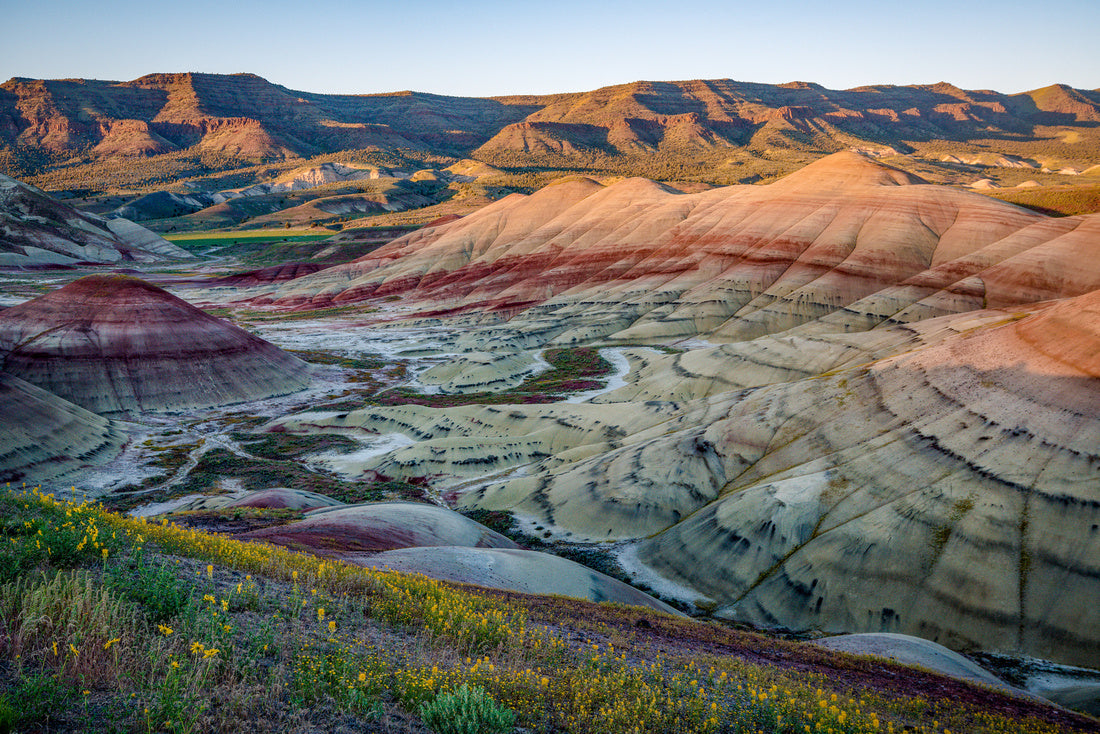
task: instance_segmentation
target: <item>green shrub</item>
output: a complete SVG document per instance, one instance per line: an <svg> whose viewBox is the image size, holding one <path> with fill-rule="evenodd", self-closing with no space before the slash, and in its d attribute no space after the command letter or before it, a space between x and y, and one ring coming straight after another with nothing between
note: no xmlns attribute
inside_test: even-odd
<svg viewBox="0 0 1100 734"><path fill-rule="evenodd" d="M17 543L0 550L0 583L5 583L16 580L38 567L45 557L45 553L27 543Z"/></svg>
<svg viewBox="0 0 1100 734"><path fill-rule="evenodd" d="M138 551L121 566L110 569L105 577L107 584L140 605L147 616L154 622L163 622L177 615L186 608L191 600L191 588L179 580L174 570L167 565L146 563L142 552Z"/></svg>
<svg viewBox="0 0 1100 734"><path fill-rule="evenodd" d="M64 686L52 675L38 674L27 677L21 677L17 682L14 689L0 696L0 734L16 731L19 726L34 723L48 722L51 714L56 709L57 701L72 694L71 690Z"/></svg>
<svg viewBox="0 0 1100 734"><path fill-rule="evenodd" d="M492 734L498 732L508 732L514 727L515 713L500 706L482 688L463 685L451 693L440 694L433 700L422 705L419 710L420 715L425 724L439 734Z"/></svg>

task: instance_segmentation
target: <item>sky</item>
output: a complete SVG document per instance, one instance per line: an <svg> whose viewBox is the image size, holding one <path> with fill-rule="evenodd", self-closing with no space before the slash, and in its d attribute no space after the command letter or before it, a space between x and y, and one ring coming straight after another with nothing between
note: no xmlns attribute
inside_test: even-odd
<svg viewBox="0 0 1100 734"><path fill-rule="evenodd" d="M732 79L768 83L809 80L837 90L868 84L920 84L947 81L964 88L1020 92L1059 82L1086 89L1100 88L1100 0L997 0L989 3L960 0L830 0L693 1L510 0L339 2L335 0L194 0L166 3L155 0L0 0L0 81L13 77L129 80L154 72L254 73L291 89L324 93L367 93L407 90L466 96L582 91L638 80Z"/></svg>

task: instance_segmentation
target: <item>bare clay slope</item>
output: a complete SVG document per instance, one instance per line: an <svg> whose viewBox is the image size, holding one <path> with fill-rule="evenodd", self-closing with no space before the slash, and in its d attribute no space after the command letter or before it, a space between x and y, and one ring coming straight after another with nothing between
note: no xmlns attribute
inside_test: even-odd
<svg viewBox="0 0 1100 734"><path fill-rule="evenodd" d="M244 330L209 315L156 286L132 277L95 275L82 278L58 290L0 313L0 353L4 370L97 413L156 411L175 411L235 403L286 394L303 389L310 382L307 364Z"/></svg>
<svg viewBox="0 0 1100 734"><path fill-rule="evenodd" d="M0 265L37 266L47 264L142 262L192 258L190 254L137 224L125 219L107 220L97 216L80 212L34 187L0 173Z"/></svg>
<svg viewBox="0 0 1100 734"><path fill-rule="evenodd" d="M597 455L550 463L531 476L487 483L462 501L486 509L510 509L577 539L645 538L636 549L639 565L715 601L720 615L759 624L844 631L899 631L956 646L1019 652L1088 665L1100 652L1100 617L1093 601L1100 592L1100 411L1100 291L1054 304L1022 319L1004 311L981 317L948 317L952 328L922 348L919 339L897 343L917 349L864 366L680 405L678 417ZM798 364L798 354L771 353L772 362ZM601 406L608 422L631 403ZM744 354L763 354L748 342Z"/></svg>
<svg viewBox="0 0 1100 734"><path fill-rule="evenodd" d="M1100 360L1100 292L1062 302L1028 318L962 335L934 346L830 377L767 387L732 405L726 416L694 434L697 451L712 456L718 497L640 546L640 559L666 576L682 580L716 600L725 616L766 624L910 632L958 647L973 645L1013 650L1087 664L1100 654L1100 613L1093 602L1100 592ZM663 440L669 463L689 462L687 434Z"/></svg>
<svg viewBox="0 0 1100 734"><path fill-rule="evenodd" d="M87 466L105 462L117 455L125 441L125 435L114 421L92 413L0 370L0 481L37 483L74 473Z"/></svg>

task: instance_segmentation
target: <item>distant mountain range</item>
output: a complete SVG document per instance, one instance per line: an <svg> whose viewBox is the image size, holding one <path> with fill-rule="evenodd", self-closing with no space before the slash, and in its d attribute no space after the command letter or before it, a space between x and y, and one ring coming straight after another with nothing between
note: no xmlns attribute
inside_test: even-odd
<svg viewBox="0 0 1100 734"><path fill-rule="evenodd" d="M54 175L50 188L78 185L81 166L112 162L134 167L150 159L194 160L194 166L177 166L176 175L231 169L246 163L303 158L349 150L388 152L416 158L473 158L509 168L601 168L664 177L710 171L714 182L734 182L755 174L778 175L825 154L854 146L882 154L918 152L936 162L957 153L1007 155L1037 169L1068 165L1083 168L1100 160L1100 92L1055 85L1019 94L964 90L946 83L911 86L871 86L837 92L805 81L774 85L721 80L674 82L634 82L581 93L485 98L450 97L416 92L362 95L327 95L291 90L250 74L224 75L183 73L148 75L132 81L11 79L0 86L0 171L32 177L48 167L74 170L70 180ZM637 170L658 163L667 170Z"/></svg>

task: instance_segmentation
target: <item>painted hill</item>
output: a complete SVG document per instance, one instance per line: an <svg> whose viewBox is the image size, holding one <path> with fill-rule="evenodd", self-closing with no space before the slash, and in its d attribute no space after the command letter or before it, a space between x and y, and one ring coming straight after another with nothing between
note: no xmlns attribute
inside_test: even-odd
<svg viewBox="0 0 1100 734"><path fill-rule="evenodd" d="M190 254L137 224L125 219L108 219L81 212L32 186L0 174L0 265L35 266L48 264L142 262L192 258Z"/></svg>
<svg viewBox="0 0 1100 734"><path fill-rule="evenodd" d="M512 195L460 220L410 234L356 261L287 283L275 295L280 306L315 307L400 293L418 299L426 309L525 315L499 328L521 343L540 342L567 344L601 338L633 342L705 336L717 341L736 341L824 321L823 330L864 330L884 321L910 321L992 305L999 306L1081 294L1100 286L1100 272L1088 256L1100 224L1096 216L1053 219L975 194L921 183L918 178L848 151L827 157L769 186L733 186L687 195L644 179L627 179L606 187L584 178L551 185L530 196Z"/></svg>
<svg viewBox="0 0 1100 734"><path fill-rule="evenodd" d="M209 315L152 284L127 276L87 276L48 294L0 312L0 353L4 370L96 413L175 411L255 400L299 391L310 383L307 364L240 328Z"/></svg>

